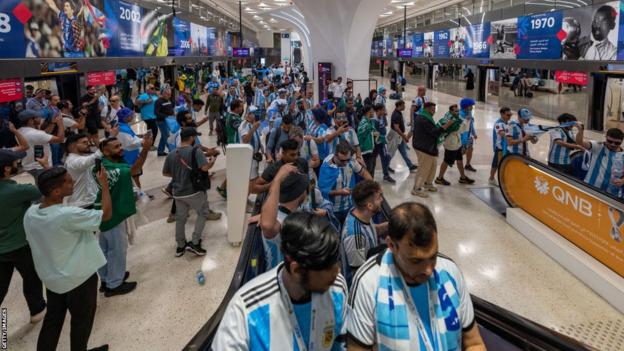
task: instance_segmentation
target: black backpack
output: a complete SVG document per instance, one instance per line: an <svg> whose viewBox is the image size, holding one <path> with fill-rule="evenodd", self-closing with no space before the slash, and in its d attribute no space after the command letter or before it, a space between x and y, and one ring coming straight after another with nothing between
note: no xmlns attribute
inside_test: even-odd
<svg viewBox="0 0 624 351"><path fill-rule="evenodd" d="M223 114L220 114L218 118L217 117L216 125L215 129L217 137L217 145L221 146L224 151L227 145L226 119Z"/></svg>
<svg viewBox="0 0 624 351"><path fill-rule="evenodd" d="M211 185L210 178L208 172L202 170L198 166L196 155L200 147L194 147L191 156L192 159L191 162L190 179L192 184L195 191L206 191L210 189Z"/></svg>

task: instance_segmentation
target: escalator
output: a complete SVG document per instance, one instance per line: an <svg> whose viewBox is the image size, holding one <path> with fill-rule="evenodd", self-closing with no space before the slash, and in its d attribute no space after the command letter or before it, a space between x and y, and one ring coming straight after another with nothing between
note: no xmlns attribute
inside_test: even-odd
<svg viewBox="0 0 624 351"><path fill-rule="evenodd" d="M475 316L483 338L488 350L504 351L527 350L545 351L550 350L590 350L588 347L579 342L488 302L471 294L475 312ZM184 351L209 350L228 303L238 289L246 282L264 272L264 254L260 228L255 224L251 224L248 228L242 247L240 257L231 283L221 304L206 323L187 344ZM384 199L382 210L382 214L386 219L392 209ZM256 200L255 213L259 212L263 197Z"/></svg>

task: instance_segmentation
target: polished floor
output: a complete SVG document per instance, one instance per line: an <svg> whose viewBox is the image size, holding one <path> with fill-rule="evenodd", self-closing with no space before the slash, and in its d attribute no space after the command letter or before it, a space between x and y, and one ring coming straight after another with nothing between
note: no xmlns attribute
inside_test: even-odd
<svg viewBox="0 0 624 351"><path fill-rule="evenodd" d="M398 155L392 160L397 185L383 184L385 197L392 206L405 201L421 201L432 208L438 223L440 250L455 260L463 271L470 291L480 297L539 323L577 338L600 350L623 350L621 334L624 327L623 316L586 286L506 223L503 216L480 199L495 196L497 189L487 186L491 153L491 128L498 115L498 105L478 104L476 111L477 142L473 164L479 171L472 175L478 181L470 187L457 184L459 176L455 168L448 170L446 178L453 183L427 199L415 198L409 194L414 180ZM109 342L112 350L180 350L217 308L228 286L241 249L226 242L226 219L216 222L208 222L204 234L204 245L208 252L206 283L203 287L195 281L195 274L201 267L203 259L187 254L181 258L174 258L174 224L168 224L165 219L171 204L159 189L168 182L161 174L163 160L150 153L142 180L143 188L157 197L142 210L146 224L138 229L135 242L128 250L128 269L131 273L131 279L139 282L137 290L129 295L110 298L99 297L97 314L90 343L91 347ZM7 308L9 350L33 350L41 324L29 326L27 309L21 293L21 278L15 273L10 290L2 307ZM439 118L450 104L459 102L457 96L431 91L427 93L439 106ZM548 139L543 137L530 149L535 158L544 160L548 150ZM225 212L225 202L212 191L209 197L212 208ZM224 175L225 162L221 156L215 167L217 174L214 184L220 183ZM69 323L66 323L58 350L68 350ZM201 126L202 140L205 145L215 145L215 138L207 136L208 126ZM405 94L405 100L411 100L417 89L410 84ZM192 214L187 229L188 234L195 218ZM381 84L389 85L387 80L375 76ZM29 176L21 175L20 181L30 181ZM395 101L389 100L388 108L390 113ZM382 179L379 172L375 179Z"/></svg>

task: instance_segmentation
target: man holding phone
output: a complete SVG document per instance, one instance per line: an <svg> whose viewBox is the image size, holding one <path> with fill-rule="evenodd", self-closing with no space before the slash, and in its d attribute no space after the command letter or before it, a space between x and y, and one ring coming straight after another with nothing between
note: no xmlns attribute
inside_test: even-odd
<svg viewBox="0 0 624 351"><path fill-rule="evenodd" d="M41 113L33 110L27 109L19 113L18 118L22 122L22 126L19 131L27 142L32 147L26 151L26 156L22 162L23 169L32 174L35 178L43 168L36 160L47 156L48 160L48 164L52 164L52 157L50 144L64 143L65 136L62 117L59 115L53 119L53 123L57 126L55 135L51 135L40 129L42 122Z"/></svg>
<svg viewBox="0 0 624 351"><path fill-rule="evenodd" d="M255 180L259 175L259 164L262 159L262 151L261 138L259 130L261 123L258 115L256 115L257 108L255 106L251 105L248 109L244 120L239 127L239 133L242 143L246 143L251 145L253 149L253 156L250 177L250 181Z"/></svg>

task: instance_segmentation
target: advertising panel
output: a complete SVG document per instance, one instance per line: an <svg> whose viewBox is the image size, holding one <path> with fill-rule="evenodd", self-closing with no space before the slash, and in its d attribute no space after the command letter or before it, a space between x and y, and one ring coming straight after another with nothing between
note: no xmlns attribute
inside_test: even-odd
<svg viewBox="0 0 624 351"><path fill-rule="evenodd" d="M397 49L397 57L402 58L411 58L412 56L412 49Z"/></svg>
<svg viewBox="0 0 624 351"><path fill-rule="evenodd" d="M450 37L449 30L434 31L434 39L433 44L434 50L433 57L440 58L445 58L450 57L450 45L451 43L449 39Z"/></svg>
<svg viewBox="0 0 624 351"><path fill-rule="evenodd" d="M88 72L86 75L86 86L93 86L106 85L104 86L113 85L116 83L116 78L115 71L103 71L99 72Z"/></svg>
<svg viewBox="0 0 624 351"><path fill-rule="evenodd" d="M323 101L327 99L327 94L328 88L331 83L332 79L332 64L327 62L319 62L318 65L318 86L319 100Z"/></svg>
<svg viewBox="0 0 624 351"><path fill-rule="evenodd" d="M449 53L451 58L462 58L466 56L467 32L465 27L455 27L449 29L449 41L448 39L449 47Z"/></svg>
<svg viewBox="0 0 624 351"><path fill-rule="evenodd" d="M46 0L42 1L32 0L25 0L23 3L31 16L28 22L24 24L24 35L29 42L26 48L26 57L59 57L78 58L85 57L106 56L110 45L110 39L107 35L107 19L103 11L103 0L76 1L72 0Z"/></svg>
<svg viewBox="0 0 624 351"><path fill-rule="evenodd" d="M518 17L518 37L519 51L516 58L523 59L558 59L561 55L561 41L565 36L561 30L562 16L562 11L556 11L547 13Z"/></svg>
<svg viewBox="0 0 624 351"><path fill-rule="evenodd" d="M233 52L232 56L235 57L240 57L245 58L250 56L250 49L248 48L232 48L232 52Z"/></svg>
<svg viewBox="0 0 624 351"><path fill-rule="evenodd" d="M145 10L140 27L141 41L143 48L143 56L154 56L163 57L168 56L169 51L168 34L172 29L171 14L161 14L155 10L149 11Z"/></svg>
<svg viewBox="0 0 624 351"><path fill-rule="evenodd" d="M490 36L490 32L491 26L489 22L471 25L467 27L463 27L466 38L465 41L465 57L485 58L489 58L490 48L489 49L488 39Z"/></svg>
<svg viewBox="0 0 624 351"><path fill-rule="evenodd" d="M624 277L624 244L622 240L624 233L624 207L620 204L616 206L588 192L565 178L545 172L538 167L526 163L525 159L518 157L509 157L501 164L501 182L505 196L514 206L522 209L619 275Z"/></svg>
<svg viewBox="0 0 624 351"><path fill-rule="evenodd" d="M23 4L21 0L2 0L0 3L0 57L5 58L19 58L24 57L25 51L24 25L32 16L28 10Z"/></svg>
<svg viewBox="0 0 624 351"><path fill-rule="evenodd" d="M555 81L559 83L566 84L570 84L584 86L588 85L588 74L585 72L563 71L556 70L555 73Z"/></svg>
<svg viewBox="0 0 624 351"><path fill-rule="evenodd" d="M516 18L499 21L491 22L490 36L488 38L488 42L490 49L490 58L496 58L515 59L520 49L517 43L518 31L518 27L517 18Z"/></svg>
<svg viewBox="0 0 624 351"><path fill-rule="evenodd" d="M172 23L173 35L173 39L170 43L169 50L169 56L186 56L191 55L191 41L191 23L180 19L174 17Z"/></svg>
<svg viewBox="0 0 624 351"><path fill-rule="evenodd" d="M23 96L22 95L22 83L21 79L12 79L0 80L0 103L2 103L21 100Z"/></svg>
<svg viewBox="0 0 624 351"><path fill-rule="evenodd" d="M104 10L107 18L106 27L111 44L108 56L143 56L143 50L140 33L143 16L143 8L137 5L121 0L106 0Z"/></svg>
<svg viewBox="0 0 624 351"><path fill-rule="evenodd" d="M562 29L563 37L561 41L562 59L567 60L577 60L581 59L590 60L615 60L617 57L617 42L619 27L619 22L618 18L619 10L619 2L611 2L611 3L568 10L563 11Z"/></svg>
<svg viewBox="0 0 624 351"><path fill-rule="evenodd" d="M423 54L424 57L433 57L434 47L434 32L427 32L425 33L424 33Z"/></svg>
<svg viewBox="0 0 624 351"><path fill-rule="evenodd" d="M424 35L424 33L420 32L414 32L412 36L413 57L423 57Z"/></svg>

